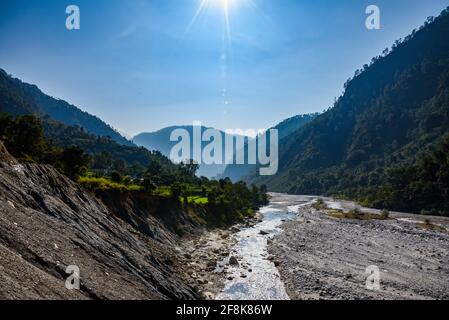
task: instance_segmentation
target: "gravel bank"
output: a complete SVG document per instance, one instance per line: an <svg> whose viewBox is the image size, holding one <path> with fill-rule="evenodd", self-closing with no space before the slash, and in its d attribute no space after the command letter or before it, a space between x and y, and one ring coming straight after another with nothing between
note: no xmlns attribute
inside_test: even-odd
<svg viewBox="0 0 449 320"><path fill-rule="evenodd" d="M329 216L326 210L317 211L310 206L298 207L298 218L294 221L286 222L282 227L284 232L275 237L269 247L269 252L281 262L278 268L291 299L449 299L449 219L392 213L388 220L371 220L365 221L335 218ZM373 265L380 269L380 290L368 290L366 284L367 277L366 268ZM328 206L346 209L351 203L341 203L327 199ZM421 224L427 217L439 230L428 230Z"/></svg>

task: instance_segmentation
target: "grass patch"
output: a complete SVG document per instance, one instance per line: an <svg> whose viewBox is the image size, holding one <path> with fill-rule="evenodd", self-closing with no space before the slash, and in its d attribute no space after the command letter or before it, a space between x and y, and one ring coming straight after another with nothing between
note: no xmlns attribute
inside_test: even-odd
<svg viewBox="0 0 449 320"><path fill-rule="evenodd" d="M161 197L171 197L172 194L170 188L166 186L159 186L154 192L155 195L157 195Z"/></svg>
<svg viewBox="0 0 449 320"><path fill-rule="evenodd" d="M323 199L320 198L316 200L312 205L313 208L317 210L323 210L327 209L327 205L325 203Z"/></svg>
<svg viewBox="0 0 449 320"><path fill-rule="evenodd" d="M208 199L207 197L195 196L189 196L188 198L188 202L191 203L203 205L208 204Z"/></svg>
<svg viewBox="0 0 449 320"><path fill-rule="evenodd" d="M345 212L341 210L331 209L333 210L327 210L327 214L331 217L339 219L363 220L385 220L389 218L386 215L382 214L374 214L365 212L361 212L359 209L355 209L348 212Z"/></svg>
<svg viewBox="0 0 449 320"><path fill-rule="evenodd" d="M132 184L131 185L127 185L120 183L114 182L108 179L103 177L98 177L89 176L85 177L81 177L78 179L78 183L85 188L92 191L105 190L109 190L132 191L139 191L143 189L141 186Z"/></svg>
<svg viewBox="0 0 449 320"><path fill-rule="evenodd" d="M439 225L433 224L429 219L425 219L423 223L419 224L420 227L425 230L432 231L447 233L447 229Z"/></svg>

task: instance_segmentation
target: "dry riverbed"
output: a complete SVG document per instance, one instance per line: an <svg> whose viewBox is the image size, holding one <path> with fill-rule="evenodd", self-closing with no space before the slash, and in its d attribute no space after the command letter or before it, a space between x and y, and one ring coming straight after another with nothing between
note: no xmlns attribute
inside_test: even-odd
<svg viewBox="0 0 449 320"><path fill-rule="evenodd" d="M317 210L311 206L299 207L297 220L285 223L282 227L284 232L275 237L268 250L282 263L278 267L290 298L295 299L449 299L449 219L438 217L428 217L397 213L391 213L388 219L374 219L364 220L341 218L334 210L322 209ZM380 290L368 290L366 284L368 274L365 269L369 266L377 266L380 271ZM325 207L343 210L347 212L357 206L350 202L340 202L327 199ZM382 214L376 210L360 208L361 213Z"/></svg>
<svg viewBox="0 0 449 320"><path fill-rule="evenodd" d="M214 230L186 241L177 249L181 259L180 267L186 281L207 299L333 299L449 299L449 218L428 217L391 212L388 217L381 217L381 211L362 208L351 202L326 199L321 207L314 205L317 197L292 196L273 193L270 206L261 210L257 217L227 230ZM368 290L366 283L369 275L366 270L374 265L380 272L380 290ZM356 208L363 219L355 219L349 212Z"/></svg>

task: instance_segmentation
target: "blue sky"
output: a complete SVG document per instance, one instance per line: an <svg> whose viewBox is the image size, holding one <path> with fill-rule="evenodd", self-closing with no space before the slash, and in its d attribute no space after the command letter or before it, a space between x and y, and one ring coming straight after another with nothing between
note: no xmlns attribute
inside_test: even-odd
<svg viewBox="0 0 449 320"><path fill-rule="evenodd" d="M320 111L332 105L335 97L340 95L344 83L356 70L399 38L407 35L412 29L421 25L428 16L436 15L449 5L449 0L314 0L229 0L229 42L224 22L223 0L209 0L209 4L191 25L201 0L46 0L0 0L0 67L22 80L38 85L44 92L72 103L89 112L99 116L116 128L132 135L144 131L153 131L166 126L201 121L206 125L221 128L267 128L288 117L298 114ZM69 31L65 28L65 7L70 4L78 5L81 11L81 30ZM372 3L381 8L381 30L366 30L365 25L365 8Z"/></svg>

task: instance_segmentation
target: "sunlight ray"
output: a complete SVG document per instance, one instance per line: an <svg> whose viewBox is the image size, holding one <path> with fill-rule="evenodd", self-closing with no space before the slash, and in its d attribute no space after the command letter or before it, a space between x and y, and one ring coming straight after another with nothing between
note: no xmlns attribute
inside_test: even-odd
<svg viewBox="0 0 449 320"><path fill-rule="evenodd" d="M208 0L201 0L201 2L194 16L184 32L184 36L188 34L193 26L194 26L197 20L204 10L205 7L208 2Z"/></svg>
<svg viewBox="0 0 449 320"><path fill-rule="evenodd" d="M228 49L230 51L232 51L232 46L231 29L230 24L229 9L229 5L228 1L224 0L224 15L225 25L226 37Z"/></svg>
<svg viewBox="0 0 449 320"><path fill-rule="evenodd" d="M246 0L245 2L255 11L257 11L262 18L266 20L269 24L273 26L275 25L271 18L260 8L254 0Z"/></svg>

